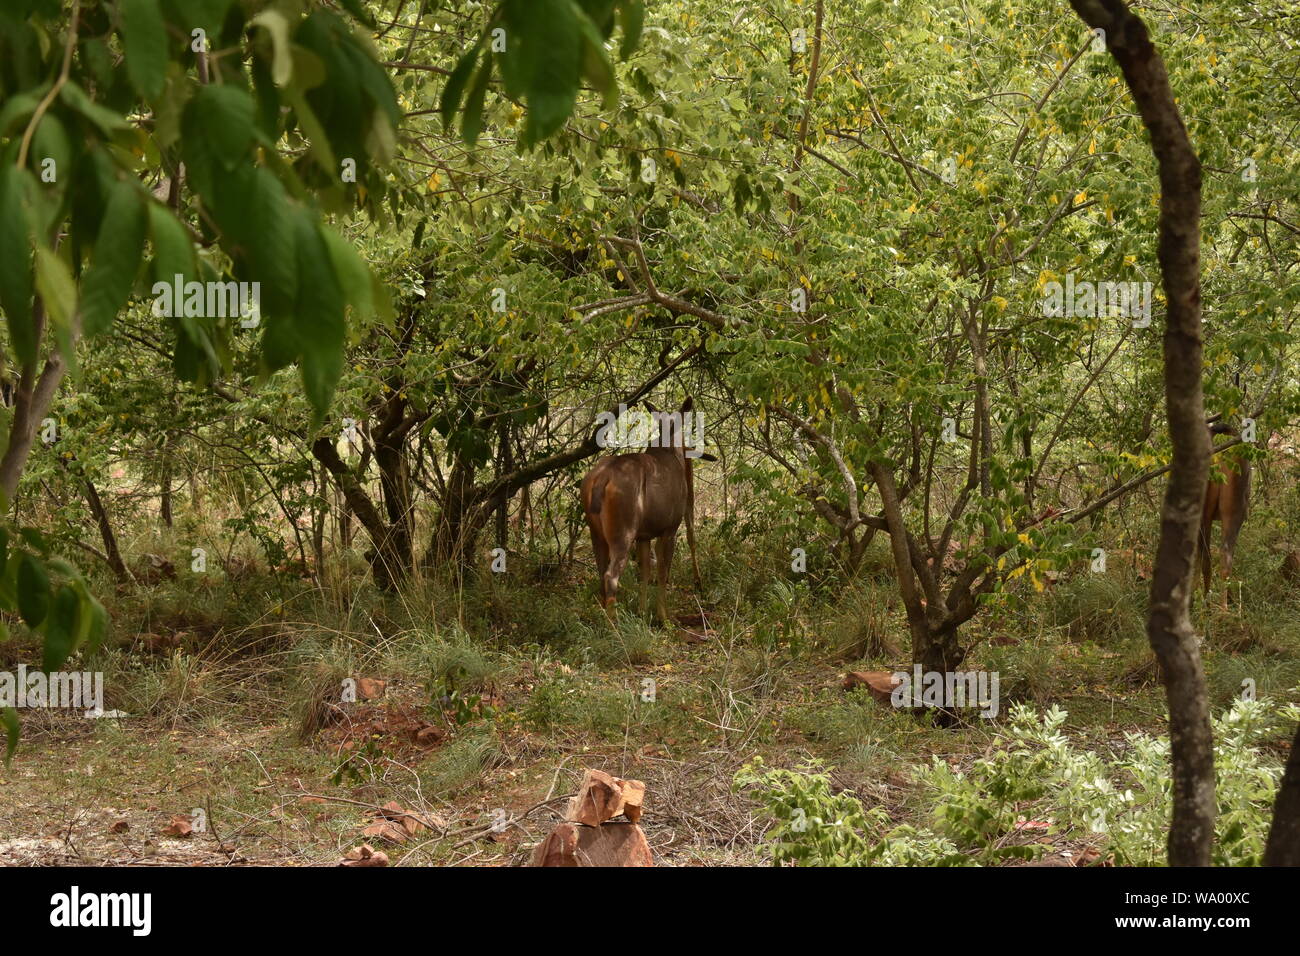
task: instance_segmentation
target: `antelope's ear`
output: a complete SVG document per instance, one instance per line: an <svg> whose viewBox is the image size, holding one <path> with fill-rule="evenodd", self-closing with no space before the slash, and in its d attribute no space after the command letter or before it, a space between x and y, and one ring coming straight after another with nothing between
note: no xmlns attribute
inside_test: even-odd
<svg viewBox="0 0 1300 956"><path fill-rule="evenodd" d="M693 409L693 396L687 395L680 409L681 412L686 412Z"/></svg>

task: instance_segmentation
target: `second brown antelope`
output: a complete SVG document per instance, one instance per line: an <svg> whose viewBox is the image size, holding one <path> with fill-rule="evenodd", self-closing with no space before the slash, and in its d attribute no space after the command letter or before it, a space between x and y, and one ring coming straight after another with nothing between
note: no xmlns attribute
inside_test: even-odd
<svg viewBox="0 0 1300 956"><path fill-rule="evenodd" d="M1251 464L1249 459L1244 457L1234 462L1222 465L1224 476L1223 481L1208 480L1204 502L1197 551L1201 565L1204 589L1208 593L1210 589L1212 560L1210 552L1214 520L1221 523L1220 574L1223 584L1222 606L1227 607L1227 593L1236 542L1248 513L1251 481ZM1222 428L1217 427L1211 431L1223 432Z"/></svg>
<svg viewBox="0 0 1300 956"><path fill-rule="evenodd" d="M666 595L677 530L685 519L696 587L700 588L700 574L695 548L693 520L694 498L692 465L694 457L715 462L714 456L686 449L684 421L693 407L692 397L688 396L677 415L654 414L658 427L657 440L645 452L613 455L598 462L582 481L581 495L585 517L590 529L599 574L601 604L612 617L621 576L633 547L637 549L640 584L640 611L644 617L652 565L651 546L653 541L657 556L657 615L662 622L668 619Z"/></svg>

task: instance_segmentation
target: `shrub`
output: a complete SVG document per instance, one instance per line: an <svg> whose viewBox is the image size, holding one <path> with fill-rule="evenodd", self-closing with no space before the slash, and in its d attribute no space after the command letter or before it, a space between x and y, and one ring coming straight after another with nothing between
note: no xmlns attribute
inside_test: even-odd
<svg viewBox="0 0 1300 956"><path fill-rule="evenodd" d="M1009 727L990 752L963 773L938 759L918 774L934 805L932 828L888 827L889 820L882 808L867 810L849 792L832 793L828 777L814 764L807 772L767 769L757 757L737 774L736 785L755 788L766 814L777 823L770 832L774 863L844 866L897 865L979 865L1036 855L1041 845L1004 845L1017 837L1018 824L1029 817L1049 826L1032 832L1102 842L1117 865L1162 866L1172 802L1168 740L1143 733L1129 733L1110 757L1077 749L1062 731L1067 714L1055 706L1041 716L1028 706L1013 707ZM1265 700L1238 700L1214 722L1218 809L1213 863L1228 866L1258 866L1270 823L1273 799L1282 771L1281 763L1259 743L1300 719L1300 707Z"/></svg>

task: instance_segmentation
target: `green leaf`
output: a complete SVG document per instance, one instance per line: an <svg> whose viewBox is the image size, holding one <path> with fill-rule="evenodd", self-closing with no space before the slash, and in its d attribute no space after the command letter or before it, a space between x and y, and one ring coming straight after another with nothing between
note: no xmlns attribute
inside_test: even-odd
<svg viewBox="0 0 1300 956"><path fill-rule="evenodd" d="M576 19L580 27L583 42L582 65L583 74L595 89L602 92L603 105L607 108L612 108L617 105L617 87L614 71L604 46L604 41L596 27L588 17L580 9L576 11Z"/></svg>
<svg viewBox="0 0 1300 956"><path fill-rule="evenodd" d="M34 134L28 160L35 174L44 174L44 161L49 159L54 161L53 172L56 178L67 175L73 160L73 147L65 127L58 117L47 112L42 118Z"/></svg>
<svg viewBox="0 0 1300 956"><path fill-rule="evenodd" d="M211 155L228 170L244 162L255 133L255 102L249 93L238 87L230 85L209 85L201 88L186 107L186 134L206 137L210 142Z"/></svg>
<svg viewBox="0 0 1300 956"><path fill-rule="evenodd" d="M48 557L50 551L49 542L43 534L36 528L25 526L19 529L20 535L25 543L43 557Z"/></svg>
<svg viewBox="0 0 1300 956"><path fill-rule="evenodd" d="M15 133L21 134L23 128L30 120L50 86L48 82L40 87L14 94L6 100L0 110L0 136L11 135Z"/></svg>
<svg viewBox="0 0 1300 956"><path fill-rule="evenodd" d="M272 75L274 84L279 87L284 87L291 81L293 72L293 59L291 47L289 22L282 12L273 8L268 8L249 20L249 27L259 26L266 30L272 40Z"/></svg>
<svg viewBox="0 0 1300 956"><path fill-rule="evenodd" d="M525 31L523 43L533 48L525 61L532 68L524 77L528 114L524 137L525 145L532 145L548 137L560 128L573 111L577 98L582 52L579 12L571 0L528 0L528 3L515 2L517 18Z"/></svg>
<svg viewBox="0 0 1300 956"><path fill-rule="evenodd" d="M285 99L293 108L299 127L309 142L311 154L323 171L332 177L337 175L338 167L329 137L315 112L300 91L290 88L285 91Z"/></svg>
<svg viewBox="0 0 1300 956"><path fill-rule="evenodd" d="M42 246L36 250L36 285L48 315L55 324L65 329L69 328L76 308L76 287L68 266L56 253Z"/></svg>
<svg viewBox="0 0 1300 956"><path fill-rule="evenodd" d="M103 332L110 326L129 297L143 253L146 229L146 213L143 200L136 188L124 179L115 183L109 194L95 247L93 261L86 273L82 286L81 311L84 334L89 337Z"/></svg>
<svg viewBox="0 0 1300 956"><path fill-rule="evenodd" d="M394 326L396 315L392 302L389 287L378 274L371 271L371 299L374 305L376 317L384 325L390 328Z"/></svg>
<svg viewBox="0 0 1300 956"><path fill-rule="evenodd" d="M463 141L472 146L476 143L482 127L482 118L485 96L492 70L492 60L490 56L484 58L465 103L462 115L461 134Z"/></svg>
<svg viewBox="0 0 1300 956"><path fill-rule="evenodd" d="M293 207L280 180L268 168L256 167L241 185L244 196L246 214L239 217L239 222L231 221L233 217L223 215L222 220L244 249L246 262L253 278L261 283L261 306L263 315L291 316L297 299L298 273ZM230 209L236 209L235 199L231 196Z"/></svg>
<svg viewBox="0 0 1300 956"><path fill-rule="evenodd" d="M119 7L121 14L126 70L131 83L146 100L153 101L160 96L164 88L168 61L168 43L165 24L158 0L120 0Z"/></svg>
<svg viewBox="0 0 1300 956"><path fill-rule="evenodd" d="M297 341L301 350L301 373L306 395L314 411L313 428L318 427L328 409L335 386L342 371L345 333L344 298L333 269L328 247L315 220L304 212L297 217L296 237L298 254L299 286L298 305L294 319Z"/></svg>
<svg viewBox="0 0 1300 956"><path fill-rule="evenodd" d="M93 655L98 649L107 630L109 619L107 612L101 603L92 595L85 593L82 598L81 621L78 637L79 643L84 641L88 654Z"/></svg>
<svg viewBox="0 0 1300 956"><path fill-rule="evenodd" d="M49 609L50 595L48 575L41 561L30 553L24 552L20 555L17 571L17 602L21 616L29 627L36 628L44 621Z"/></svg>
<svg viewBox="0 0 1300 956"><path fill-rule="evenodd" d="M80 596L74 587L66 584L60 587L56 593L44 627L45 634L42 669L48 674L60 669L75 648L78 629L78 617L81 604Z"/></svg>
<svg viewBox="0 0 1300 956"><path fill-rule="evenodd" d="M74 81L68 80L62 86L59 94L68 106L95 125L106 136L112 136L114 132L129 128L128 122L118 113L94 102L84 90Z"/></svg>
<svg viewBox="0 0 1300 956"><path fill-rule="evenodd" d="M186 228L168 208L158 203L148 203L148 214L150 237L153 248L153 273L156 281L172 283L177 273L186 278L194 274L195 264L193 244Z"/></svg>
<svg viewBox="0 0 1300 956"><path fill-rule="evenodd" d="M35 363L37 353L36 335L31 312L32 287L31 250L23 192L22 177L27 174L6 163L0 166L0 305L4 310L14 351L21 364Z"/></svg>
<svg viewBox="0 0 1300 956"><path fill-rule="evenodd" d="M332 229L323 225L320 231L328 247L331 260L347 302L352 306L359 321L367 321L374 315L375 309L373 298L370 269L351 243Z"/></svg>
<svg viewBox="0 0 1300 956"><path fill-rule="evenodd" d="M461 57L448 79L440 98L439 109L443 123L444 129L450 129L453 116L459 108L468 82L478 57L482 40ZM490 54L487 59L490 64L491 60Z"/></svg>
<svg viewBox="0 0 1300 956"><path fill-rule="evenodd" d="M20 731L20 724L17 710L13 707L0 708L0 725L4 725L6 736L6 745L3 762L7 768L18 746Z"/></svg>
<svg viewBox="0 0 1300 956"><path fill-rule="evenodd" d="M622 29L622 38L620 48L620 58L626 60L638 46L643 27L645 10L643 0L625 0L620 4L618 12Z"/></svg>

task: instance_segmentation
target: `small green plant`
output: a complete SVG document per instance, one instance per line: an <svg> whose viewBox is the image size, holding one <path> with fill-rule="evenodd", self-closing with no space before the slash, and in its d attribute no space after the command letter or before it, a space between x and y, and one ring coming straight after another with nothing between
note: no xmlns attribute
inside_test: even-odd
<svg viewBox="0 0 1300 956"><path fill-rule="evenodd" d="M365 743L339 765L331 776L332 783L336 786L342 786L346 780L351 786L372 782L376 777L375 765L386 757L377 734L365 739Z"/></svg>
<svg viewBox="0 0 1300 956"><path fill-rule="evenodd" d="M887 830L890 820L883 808L866 809L849 791L833 792L819 761L811 761L803 772L767 768L758 756L736 773L736 788L755 788L766 812L776 823L767 835L772 844L773 865L817 866L968 865L971 861L949 840L907 825Z"/></svg>
<svg viewBox="0 0 1300 956"><path fill-rule="evenodd" d="M736 774L736 786L754 788L768 816L777 822L770 832L774 864L846 866L893 865L984 865L1010 858L1029 858L1042 851L1042 844L1015 843L1028 819L1047 826L1033 827L1035 835L1102 843L1117 865L1162 866L1171 802L1168 740L1142 733L1127 733L1109 757L1077 749L1062 731L1067 714L1056 706L1041 715L1023 704L1012 709L1008 732L966 771L955 770L939 758L917 775L933 806L932 830L907 826L887 829L889 818L881 808L866 809L848 792L832 793L828 776L814 763L806 772L766 769L758 757ZM1270 823L1273 798L1283 768L1259 743L1300 718L1300 707L1263 700L1238 700L1214 721L1218 807L1214 863L1223 866L1258 866Z"/></svg>
<svg viewBox="0 0 1300 956"><path fill-rule="evenodd" d="M463 691L459 685L460 681L468 675L462 670L458 668L446 672L440 677L436 677L431 681L430 690L431 699L439 710L450 715L452 720L458 725L464 725L479 717L491 718L496 712L495 708L485 703L480 693Z"/></svg>

